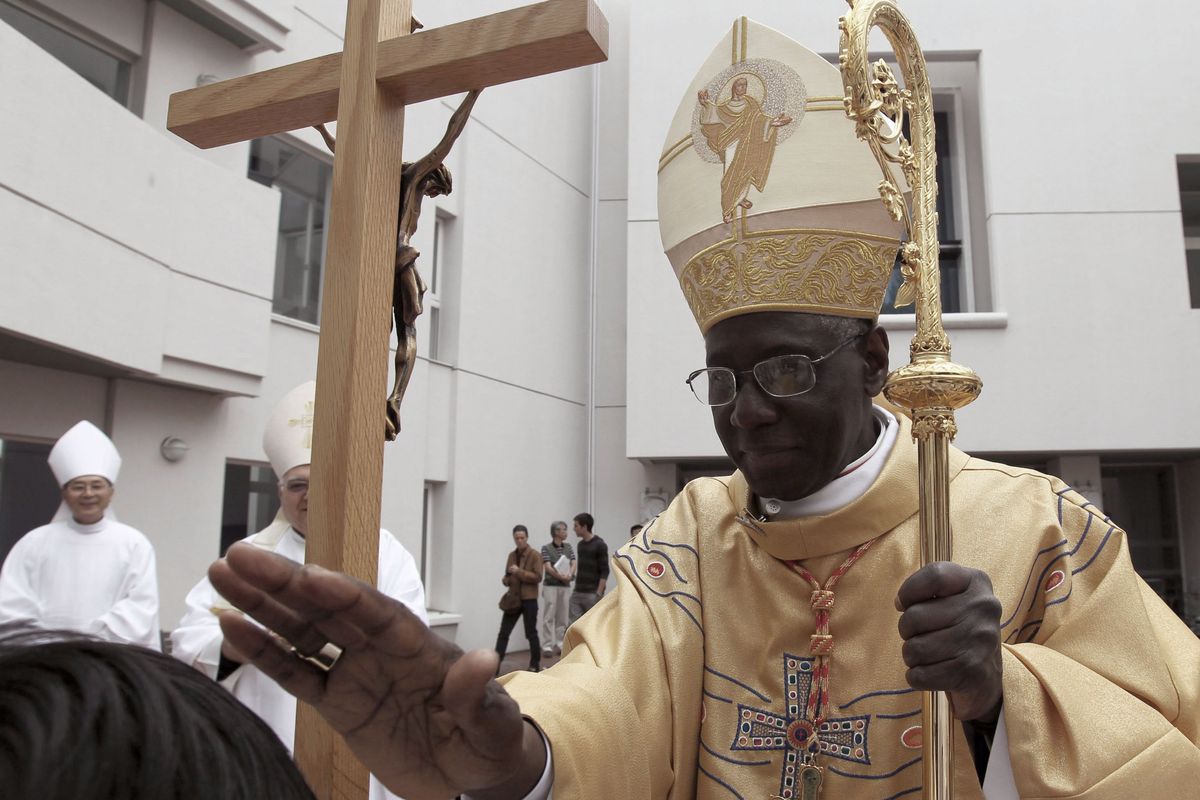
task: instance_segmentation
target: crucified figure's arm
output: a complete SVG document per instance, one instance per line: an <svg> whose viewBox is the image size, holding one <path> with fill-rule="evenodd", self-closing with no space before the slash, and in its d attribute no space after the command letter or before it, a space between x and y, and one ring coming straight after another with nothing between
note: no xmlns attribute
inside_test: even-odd
<svg viewBox="0 0 1200 800"><path fill-rule="evenodd" d="M424 196L432 197L451 192L449 172L443 169L443 163L455 142L463 130L481 90L471 90L449 120L446 131L440 142L428 153L417 161L404 164L401 183L401 202L399 224L399 236L401 244L407 244L415 233Z"/></svg>

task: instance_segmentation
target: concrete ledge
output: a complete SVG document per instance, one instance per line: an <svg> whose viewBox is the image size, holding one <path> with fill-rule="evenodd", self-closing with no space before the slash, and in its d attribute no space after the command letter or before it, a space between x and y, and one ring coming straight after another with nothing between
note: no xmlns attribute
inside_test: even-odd
<svg viewBox="0 0 1200 800"><path fill-rule="evenodd" d="M461 614L431 609L427 611L430 628L441 637L452 642L456 641L457 629L463 618Z"/></svg>

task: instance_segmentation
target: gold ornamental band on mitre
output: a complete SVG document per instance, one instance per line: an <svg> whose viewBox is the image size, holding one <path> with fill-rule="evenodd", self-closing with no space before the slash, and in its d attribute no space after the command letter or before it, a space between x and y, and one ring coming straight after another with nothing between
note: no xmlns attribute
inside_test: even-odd
<svg viewBox="0 0 1200 800"><path fill-rule="evenodd" d="M690 258L679 273L679 284L703 334L725 318L753 312L793 311L876 320L899 247L899 239L856 232L814 229L750 231L710 246Z"/></svg>

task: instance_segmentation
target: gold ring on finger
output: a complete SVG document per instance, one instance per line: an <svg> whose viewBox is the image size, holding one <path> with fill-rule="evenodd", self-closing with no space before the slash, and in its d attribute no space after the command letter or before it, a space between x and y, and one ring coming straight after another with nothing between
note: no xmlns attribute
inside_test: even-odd
<svg viewBox="0 0 1200 800"><path fill-rule="evenodd" d="M326 673L332 670L342 655L343 649L327 641L317 652L310 654L301 653L295 646L290 646L290 652L298 658L311 664Z"/></svg>

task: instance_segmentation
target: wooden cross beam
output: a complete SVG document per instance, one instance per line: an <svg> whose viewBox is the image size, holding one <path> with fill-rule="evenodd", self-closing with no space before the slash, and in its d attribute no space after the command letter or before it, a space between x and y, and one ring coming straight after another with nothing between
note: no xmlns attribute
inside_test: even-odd
<svg viewBox="0 0 1200 800"><path fill-rule="evenodd" d="M552 0L379 42L374 73L377 83L406 105L598 62L607 58L607 22L591 0ZM167 126L169 130L200 148L210 148L285 131L300 129L338 119L339 81L344 53L336 53L178 93L171 97Z"/></svg>
<svg viewBox="0 0 1200 800"><path fill-rule="evenodd" d="M337 142L323 291L313 442L312 488L305 560L375 584L380 512L383 438L393 274L396 251L404 105L602 61L607 57L607 22L592 0L553 0L411 35L411 0L348 0L343 52L172 95L167 128L199 147L212 147L337 120ZM310 706L298 705L295 755L318 799L368 797L367 771Z"/></svg>

